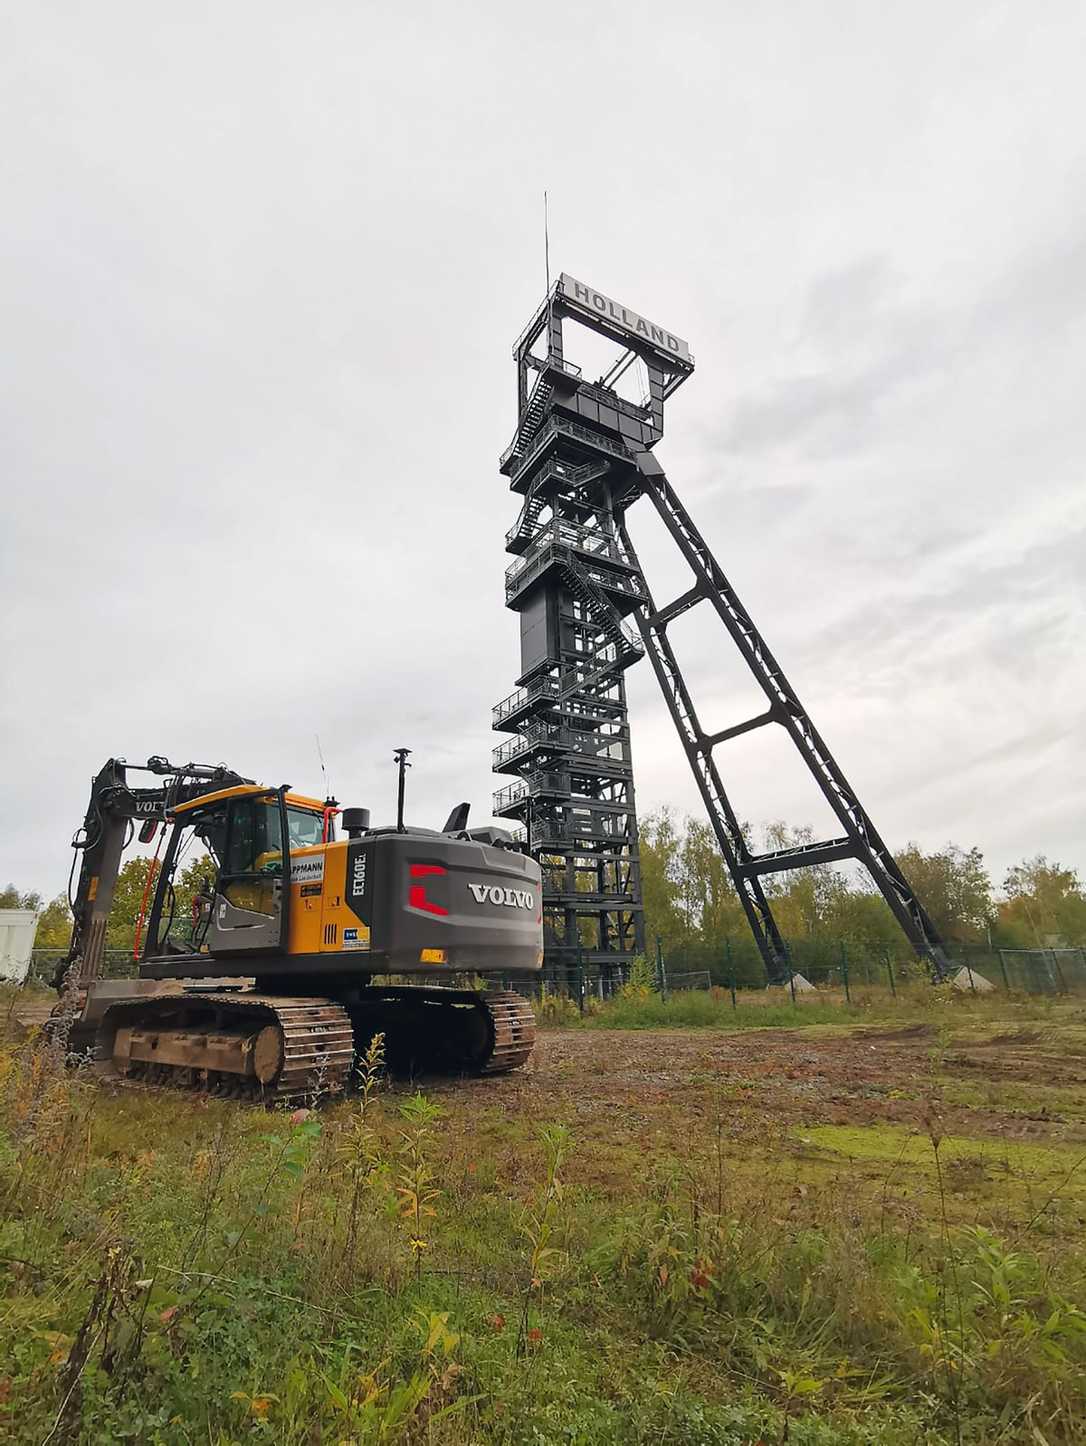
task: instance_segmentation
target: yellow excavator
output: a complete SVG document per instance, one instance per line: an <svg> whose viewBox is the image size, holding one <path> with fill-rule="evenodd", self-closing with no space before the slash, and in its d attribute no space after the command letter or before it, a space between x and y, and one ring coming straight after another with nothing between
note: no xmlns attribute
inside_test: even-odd
<svg viewBox="0 0 1086 1446"><path fill-rule="evenodd" d="M457 805L441 830L407 826L403 819L405 750L401 750L397 823L371 828L368 810L261 785L222 766L176 765L157 755L138 767L154 777L147 786L133 786L127 762L111 758L94 778L84 824L73 841L79 864L72 943L54 981L62 996L52 1027L63 1025L70 1052L92 1054L102 1067L126 1078L272 1102L339 1094L348 1084L355 1055L380 1030L392 1068L493 1074L523 1065L534 1047L535 1021L526 999L503 983L511 976L529 976L542 968L542 889L539 865L501 828L467 829L468 804ZM124 849L135 834L147 845L159 839L137 934L138 979L102 979L100 973L109 914ZM195 858L207 862L190 905L181 909L175 884L181 863ZM499 988L470 989L459 986L458 976L498 977Z"/></svg>

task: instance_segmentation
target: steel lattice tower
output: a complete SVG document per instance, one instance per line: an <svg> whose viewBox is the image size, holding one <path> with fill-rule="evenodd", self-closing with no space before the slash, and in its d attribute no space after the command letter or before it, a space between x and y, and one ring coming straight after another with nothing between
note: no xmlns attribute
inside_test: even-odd
<svg viewBox="0 0 1086 1446"><path fill-rule="evenodd" d="M495 795L495 813L519 820L543 868L546 968L559 978L577 961L595 964L614 981L644 944L635 801L624 670L647 651L772 982L790 977L788 954L760 880L767 874L851 857L863 863L917 952L940 978L948 971L944 951L934 927L650 450L663 434L663 403L693 371L694 360L683 340L564 273L513 346L518 376L518 426L499 466L523 504L505 543L516 559L506 571L506 603L521 619L521 670L517 690L494 707L494 728L514 735L494 750L494 770L516 778ZM763 855L752 855L717 771L713 749L730 739L773 722L786 731L842 825L842 837ZM701 602L708 602L768 699L766 712L715 733L705 733L667 637L668 623ZM641 495L648 496L694 575L690 589L660 609L652 598L625 526L625 510ZM563 322L569 318L624 348L614 365L594 383L563 357ZM619 396L614 385L635 362L644 364L649 392L638 405Z"/></svg>

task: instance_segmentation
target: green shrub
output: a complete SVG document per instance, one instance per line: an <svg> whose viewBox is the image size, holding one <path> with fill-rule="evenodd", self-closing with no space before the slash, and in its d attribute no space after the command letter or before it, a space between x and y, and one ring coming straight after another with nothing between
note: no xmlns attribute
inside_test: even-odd
<svg viewBox="0 0 1086 1446"><path fill-rule="evenodd" d="M545 991L540 998L532 1003L537 1022L541 1025L553 1027L567 1027L580 1023L581 1013L576 1002L567 995Z"/></svg>
<svg viewBox="0 0 1086 1446"><path fill-rule="evenodd" d="M645 1042L652 1066L620 1104L569 1068L554 1040L558 1088L534 1092L532 1076L442 1086L441 1106L423 1094L389 1091L376 1039L359 1069L360 1095L321 1111L273 1112L149 1091L106 1092L44 1051L0 1049L0 1438L59 1442L321 1442L518 1446L525 1441L647 1446L658 1441L746 1446L760 1440L808 1446L1072 1445L1086 1416L1086 1321L1073 1150L1056 1185L1026 1179L1026 1204L1013 1229L951 1222L944 1196L957 1187L951 1164L941 1167L938 1196L910 1195L907 1214L894 1215L894 1175L917 1176L926 1138L913 1132L906 1170L901 1148L806 1175L820 1143L808 1136L794 1153L772 1110L751 1115L766 1078L674 1083ZM843 1017L828 1001L731 1003L727 994L685 993L665 1001L651 992L607 1003L586 1025L740 1027ZM630 1040L611 1051L625 1070ZM538 1115L557 1103L565 1124ZM554 995L554 1013L577 1006Z"/></svg>

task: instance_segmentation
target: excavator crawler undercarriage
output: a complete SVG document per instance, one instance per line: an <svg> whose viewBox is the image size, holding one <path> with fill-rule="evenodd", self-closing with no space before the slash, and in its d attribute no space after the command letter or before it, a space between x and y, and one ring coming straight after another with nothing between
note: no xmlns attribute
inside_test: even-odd
<svg viewBox="0 0 1086 1446"><path fill-rule="evenodd" d="M344 1093L350 1086L354 1060L377 1032L384 1036L386 1062L398 1074L497 1074L519 1067L529 1058L535 1041L535 1022L529 1003L513 991L474 992L452 988L394 987L365 989L357 1002L345 1005L331 999L279 996L246 991L196 991L157 995L111 1005L97 1030L96 1058L116 1077L214 1095L249 1099L270 1104L325 1100Z"/></svg>

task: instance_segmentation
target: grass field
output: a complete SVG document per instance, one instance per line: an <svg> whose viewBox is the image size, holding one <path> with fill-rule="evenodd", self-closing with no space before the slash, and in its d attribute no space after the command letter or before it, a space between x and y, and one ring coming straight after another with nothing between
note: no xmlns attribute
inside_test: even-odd
<svg viewBox="0 0 1086 1446"><path fill-rule="evenodd" d="M626 1000L571 1026L547 1028L527 1070L493 1080L389 1082L375 1069L365 1095L315 1112L272 1113L141 1089L113 1089L15 1041L0 1055L0 1434L17 1441L571 1443L1067 1443L1085 1439L1086 1010L1081 1005L923 993L893 1000L768 1002Z"/></svg>

